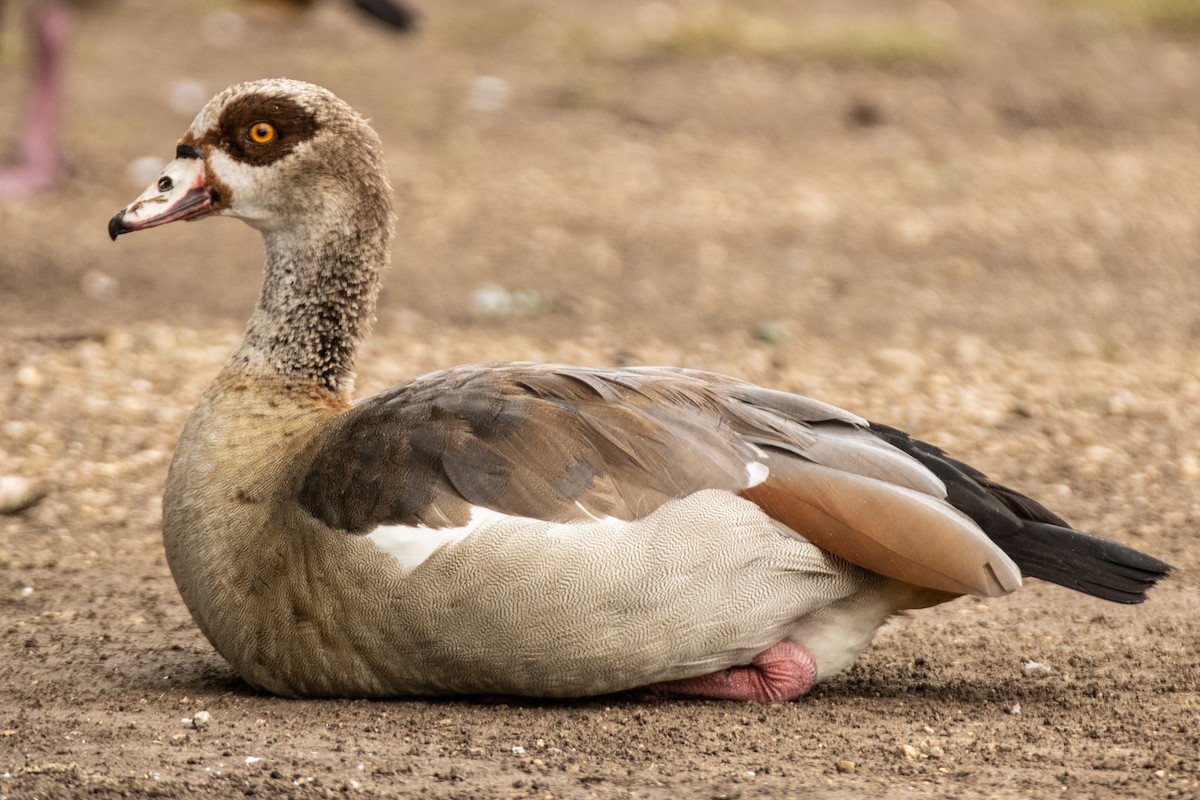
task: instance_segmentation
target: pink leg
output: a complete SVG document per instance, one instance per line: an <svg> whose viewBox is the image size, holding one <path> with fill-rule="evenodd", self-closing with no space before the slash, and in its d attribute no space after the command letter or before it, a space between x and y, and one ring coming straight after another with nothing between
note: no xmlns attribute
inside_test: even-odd
<svg viewBox="0 0 1200 800"><path fill-rule="evenodd" d="M645 688L650 697L693 697L766 703L790 701L806 694L814 684L816 676L816 663L812 654L802 646L788 640L774 645L756 656L748 666L732 667L715 673L654 684Z"/></svg>
<svg viewBox="0 0 1200 800"><path fill-rule="evenodd" d="M31 193L49 187L60 175L60 161L58 142L59 113L62 106L66 48L71 26L71 11L61 0L46 0L33 5L30 14L29 30L34 49L29 105L20 145L20 160L18 164L0 172L0 197Z"/></svg>

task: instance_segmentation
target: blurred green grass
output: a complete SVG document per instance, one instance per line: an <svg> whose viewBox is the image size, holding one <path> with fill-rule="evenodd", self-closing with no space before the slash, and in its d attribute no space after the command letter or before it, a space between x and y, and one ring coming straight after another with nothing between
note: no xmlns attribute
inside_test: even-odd
<svg viewBox="0 0 1200 800"><path fill-rule="evenodd" d="M679 18L655 31L645 31L633 54L641 60L664 61L734 57L758 58L781 62L817 61L843 67L862 67L886 70L938 70L954 67L962 58L961 44L953 37L907 19L880 17L870 17L853 22L823 23L806 29L765 15L747 13L735 8L717 6Z"/></svg>
<svg viewBox="0 0 1200 800"><path fill-rule="evenodd" d="M1116 21L1165 33L1192 38L1200 38L1200 0L1057 0L1057 4L1075 9L1095 11L1108 15Z"/></svg>

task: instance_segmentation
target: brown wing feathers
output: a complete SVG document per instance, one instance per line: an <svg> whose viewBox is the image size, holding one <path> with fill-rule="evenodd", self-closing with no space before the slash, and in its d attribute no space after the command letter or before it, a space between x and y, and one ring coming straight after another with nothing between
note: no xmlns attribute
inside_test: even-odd
<svg viewBox="0 0 1200 800"><path fill-rule="evenodd" d="M505 513L544 519L567 520L609 515L628 520L649 513L666 501L705 488L742 489L746 484L746 464L754 450L722 424L712 399L704 397L698 380L689 379L667 390L686 399L664 403L658 382L644 383L639 376L618 371L599 373L506 365L438 373L378 395L346 413L323 439L299 496L305 508L332 527L362 533L383 522L437 526L465 524L471 505L486 506Z"/></svg>
<svg viewBox="0 0 1200 800"><path fill-rule="evenodd" d="M819 546L873 571L921 586L954 593L1003 594L1020 586L1020 575L1009 556L1026 572L1106 598L1134 603L1170 567L1130 549L1074 531L1037 502L997 484L931 446L818 401L749 385L724 376L665 368L594 370L548 365L507 364L466 367L426 376L370 399L342 415L323 438L300 494L301 505L332 527L362 534L386 522L440 527L466 524L473 504L516 515L560 521L607 515L629 520L650 513L668 500L711 487L738 492ZM750 488L747 465L758 460L770 467L768 480ZM1090 553L1088 574L1072 580L1071 563Z"/></svg>

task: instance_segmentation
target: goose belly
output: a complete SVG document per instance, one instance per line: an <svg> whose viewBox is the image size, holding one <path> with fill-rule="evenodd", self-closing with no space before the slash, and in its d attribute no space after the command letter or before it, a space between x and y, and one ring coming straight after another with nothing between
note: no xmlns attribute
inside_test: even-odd
<svg viewBox="0 0 1200 800"><path fill-rule="evenodd" d="M873 575L864 581L863 589L850 596L817 609L799 621L786 638L806 648L813 656L817 665L817 682L828 680L847 668L870 643L879 628L902 607L886 588L887 580Z"/></svg>
<svg viewBox="0 0 1200 800"><path fill-rule="evenodd" d="M394 562L398 603L394 612L411 646L400 660L410 665L409 675L395 678L422 693L491 692L555 696L593 695L712 672L749 661L753 656L792 633L814 612L859 593L874 576L829 555L774 523L758 507L731 494L712 490L671 502L639 521L597 520L574 523L549 523L527 519L483 517L467 528L433 533L440 541L430 550L412 544L410 533L392 527L367 537L378 556Z"/></svg>

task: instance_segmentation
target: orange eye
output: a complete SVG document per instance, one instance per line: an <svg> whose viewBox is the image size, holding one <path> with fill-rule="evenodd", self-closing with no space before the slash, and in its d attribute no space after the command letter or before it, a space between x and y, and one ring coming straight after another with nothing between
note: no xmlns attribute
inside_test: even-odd
<svg viewBox="0 0 1200 800"><path fill-rule="evenodd" d="M247 133L248 138L253 142L257 144L265 144L271 142L276 138L277 134L276 128L269 122L261 121L253 124L248 128Z"/></svg>

